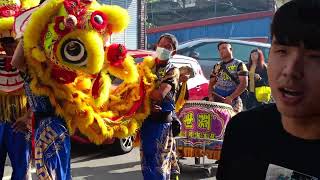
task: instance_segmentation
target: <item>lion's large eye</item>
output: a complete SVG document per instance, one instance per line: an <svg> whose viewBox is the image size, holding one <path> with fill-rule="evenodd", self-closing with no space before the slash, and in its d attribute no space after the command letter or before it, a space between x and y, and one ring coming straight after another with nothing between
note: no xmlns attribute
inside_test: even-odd
<svg viewBox="0 0 320 180"><path fill-rule="evenodd" d="M93 17L93 18L96 23L102 25L104 21L103 17L100 15L98 14Z"/></svg>
<svg viewBox="0 0 320 180"><path fill-rule="evenodd" d="M62 44L61 53L62 57L65 62L79 66L83 66L87 64L87 53L85 48L82 42L76 39L69 39Z"/></svg>
<svg viewBox="0 0 320 180"><path fill-rule="evenodd" d="M108 18L107 15L102 12L98 11L96 11L92 13L90 20L92 27L99 31L102 30L104 30L107 26L108 22Z"/></svg>

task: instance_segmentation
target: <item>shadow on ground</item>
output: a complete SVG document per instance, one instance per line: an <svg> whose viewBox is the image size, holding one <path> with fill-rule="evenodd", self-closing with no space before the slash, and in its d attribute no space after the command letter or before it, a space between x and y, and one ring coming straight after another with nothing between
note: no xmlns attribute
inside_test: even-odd
<svg viewBox="0 0 320 180"><path fill-rule="evenodd" d="M121 155L121 154L114 152L111 147L113 146L108 145L98 146L93 144L89 144L83 145L75 143L72 143L71 152L71 162L74 163L84 162L86 161L100 159L107 158L113 156ZM81 157L85 157L86 158L81 158Z"/></svg>
<svg viewBox="0 0 320 180"><path fill-rule="evenodd" d="M72 163L84 163L92 160L105 161L110 165L102 164L92 168L92 164L85 167L72 167L72 172L73 180L99 180L103 179L122 180L143 180L139 159L131 154L126 154L119 157L128 156L128 158L134 158L133 162L120 163L124 161L114 161L114 157L118 154L113 153L108 146L83 145L72 144ZM187 180L214 179L217 169L214 165L213 168L206 168L194 166L189 164L194 164L193 159L182 160L180 180ZM136 148L133 153L138 155ZM110 163L111 160L115 163Z"/></svg>
<svg viewBox="0 0 320 180"><path fill-rule="evenodd" d="M129 170L132 169L136 169L137 166L140 166L140 162L134 162L130 163L120 164L115 165L103 166L91 168L87 167L81 168L73 168L72 171L73 179L76 180L84 179L89 180L96 180L107 179L122 180L126 179L135 180L142 180L143 178L140 169L138 170ZM213 175L212 173L209 177L207 173L204 169L203 169L191 167L187 166L188 167L183 167L182 172L182 173L179 178L179 179L184 180L191 180L208 179L212 179L215 175L216 171L215 167L212 171ZM122 172L125 171L127 172Z"/></svg>
<svg viewBox="0 0 320 180"><path fill-rule="evenodd" d="M72 168L72 173L73 179L77 180L78 179L87 179L94 180L109 179L120 180L124 179L137 180L141 180L142 178L141 172L139 168L139 170L131 170L133 169L137 169L137 166L140 166L140 162L133 162L129 163L119 164L105 166L93 167Z"/></svg>

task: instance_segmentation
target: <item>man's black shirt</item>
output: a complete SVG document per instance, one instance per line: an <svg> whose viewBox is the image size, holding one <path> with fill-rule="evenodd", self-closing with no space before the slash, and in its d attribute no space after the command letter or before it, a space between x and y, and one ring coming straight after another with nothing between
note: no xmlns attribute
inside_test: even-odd
<svg viewBox="0 0 320 180"><path fill-rule="evenodd" d="M248 111L240 113L233 118L229 123L226 129L221 157L219 164L217 175L218 180L249 180L277 179L287 177L294 179L311 179L311 176L320 179L320 140L306 140L295 137L284 130L281 121L281 117L276 107L276 105L272 104Z"/></svg>

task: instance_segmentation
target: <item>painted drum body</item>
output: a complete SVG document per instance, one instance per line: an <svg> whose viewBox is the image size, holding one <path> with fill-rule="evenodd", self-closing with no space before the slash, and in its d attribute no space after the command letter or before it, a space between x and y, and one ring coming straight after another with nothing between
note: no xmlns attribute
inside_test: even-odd
<svg viewBox="0 0 320 180"><path fill-rule="evenodd" d="M178 116L182 123L182 129L178 139L177 140L177 144L178 150L181 156L186 157L201 157L205 155L209 158L214 159L219 159L222 146L223 138L225 129L227 124L231 118L235 113L230 105L222 103L211 102L205 101L187 101Z"/></svg>

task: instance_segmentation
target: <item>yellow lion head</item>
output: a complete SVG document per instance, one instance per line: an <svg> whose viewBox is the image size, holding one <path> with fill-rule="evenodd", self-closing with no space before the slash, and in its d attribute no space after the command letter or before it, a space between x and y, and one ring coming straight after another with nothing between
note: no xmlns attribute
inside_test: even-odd
<svg viewBox="0 0 320 180"><path fill-rule="evenodd" d="M120 44L107 45L111 35L122 31L128 26L129 18L127 11L119 6L109 5L102 5L94 0L48 0L43 5L33 12L24 32L24 46L29 72L32 78L31 87L36 94L49 96L50 101L55 108L57 114L65 118L71 132L78 129L91 140L98 144L103 142L106 138L127 136L134 133L150 110L144 108L148 103L148 94L152 86L153 77L149 66L136 66L132 57L128 56L126 48ZM110 75L122 79L123 83L113 90Z"/></svg>

